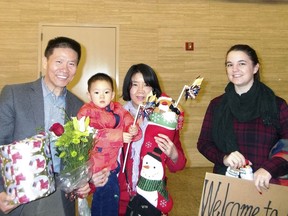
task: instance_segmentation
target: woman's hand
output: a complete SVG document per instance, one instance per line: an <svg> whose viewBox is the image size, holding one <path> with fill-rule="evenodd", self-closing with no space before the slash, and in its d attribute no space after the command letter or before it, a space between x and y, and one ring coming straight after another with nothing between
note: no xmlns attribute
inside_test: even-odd
<svg viewBox="0 0 288 216"><path fill-rule="evenodd" d="M256 187L260 194L261 193L262 195L262 191L263 189L265 190L269 189L269 184L270 180L272 177L270 173L264 169L262 168L258 169L254 174L254 183Z"/></svg>
<svg viewBox="0 0 288 216"><path fill-rule="evenodd" d="M91 180L89 181L95 185L95 187L101 187L105 185L107 183L109 175L110 175L110 172L108 168L106 168L102 169L102 170L98 172L93 174Z"/></svg>
<svg viewBox="0 0 288 216"><path fill-rule="evenodd" d="M163 152L175 163L177 162L178 158L178 152L176 146L174 144L167 135L161 134L157 134L159 135L154 137L155 141L158 145L158 146L162 152Z"/></svg>
<svg viewBox="0 0 288 216"><path fill-rule="evenodd" d="M14 209L18 206L20 205L18 204L13 204L13 201L15 197L9 195L5 192L1 192L0 195L0 208L3 213L6 214L13 210Z"/></svg>
<svg viewBox="0 0 288 216"><path fill-rule="evenodd" d="M246 161L244 156L239 152L237 151L235 151L233 152L228 155L226 155L223 159L223 161L224 165L228 167L229 166L233 169L237 169L246 165L247 161ZM249 163L250 165L252 164L250 163Z"/></svg>

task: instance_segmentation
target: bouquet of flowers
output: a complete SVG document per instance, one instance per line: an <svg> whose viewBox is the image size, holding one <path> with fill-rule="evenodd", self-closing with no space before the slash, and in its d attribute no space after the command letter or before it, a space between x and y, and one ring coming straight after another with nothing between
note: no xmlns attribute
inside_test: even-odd
<svg viewBox="0 0 288 216"><path fill-rule="evenodd" d="M71 193L73 194L75 190L84 185L89 181L92 176L91 167L89 160L89 153L92 148L94 144L94 138L97 131L93 128L89 126L90 118L88 117L82 117L79 121L76 117L72 117L64 126L58 123L53 124L49 130L52 134L51 138L55 141L55 145L58 157L62 160L63 168L61 172L56 179L57 183L57 187L66 192L67 193ZM86 199L82 199L78 198L78 205L79 215L90 215L90 211ZM83 202L86 203L84 209L83 206ZM82 212L89 212L89 213L84 213Z"/></svg>

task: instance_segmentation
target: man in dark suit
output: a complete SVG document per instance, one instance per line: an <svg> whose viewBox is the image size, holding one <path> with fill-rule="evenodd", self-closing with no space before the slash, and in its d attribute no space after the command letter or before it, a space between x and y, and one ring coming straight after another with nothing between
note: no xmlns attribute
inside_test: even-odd
<svg viewBox="0 0 288 216"><path fill-rule="evenodd" d="M9 144L16 140L21 140L37 134L37 129L42 128L47 131L53 123L59 122L64 124L65 114L63 110L65 109L68 116L76 116L79 109L84 103L72 93L65 88L72 79L76 73L77 67L81 57L81 45L76 41L66 37L58 37L49 41L44 54L43 63L43 67L46 72L45 76L33 82L5 86L2 90L0 97L0 145ZM52 194L46 197L21 205L13 205L9 202L13 199L4 191L2 176L0 176L0 215L7 214L13 216L48 216L52 215L63 216L75 216L75 203L66 198L64 193L58 189ZM99 181L97 182L95 177L93 183L100 186L106 183L107 173L103 171L97 175ZM52 145L53 164L55 172L60 172L60 159L53 155L55 152ZM82 195L86 196L90 190L88 184L78 190Z"/></svg>

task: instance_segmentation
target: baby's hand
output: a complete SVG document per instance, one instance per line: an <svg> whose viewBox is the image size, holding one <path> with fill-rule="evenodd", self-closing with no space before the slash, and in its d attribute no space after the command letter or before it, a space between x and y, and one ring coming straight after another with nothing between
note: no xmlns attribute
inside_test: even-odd
<svg viewBox="0 0 288 216"><path fill-rule="evenodd" d="M133 136L137 135L138 133L138 127L135 125L131 125L129 128L129 133Z"/></svg>
<svg viewBox="0 0 288 216"><path fill-rule="evenodd" d="M123 142L126 143L130 143L131 142L133 137L130 133L124 132L123 133Z"/></svg>

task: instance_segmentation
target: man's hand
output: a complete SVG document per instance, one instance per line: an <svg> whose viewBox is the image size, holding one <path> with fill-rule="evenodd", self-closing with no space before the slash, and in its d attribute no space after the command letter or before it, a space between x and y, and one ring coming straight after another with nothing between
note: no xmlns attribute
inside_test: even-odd
<svg viewBox="0 0 288 216"><path fill-rule="evenodd" d="M1 192L0 195L0 208L2 212L6 214L13 210L14 209L20 205L18 204L14 204L13 201L15 197L9 195L8 196L6 192Z"/></svg>

